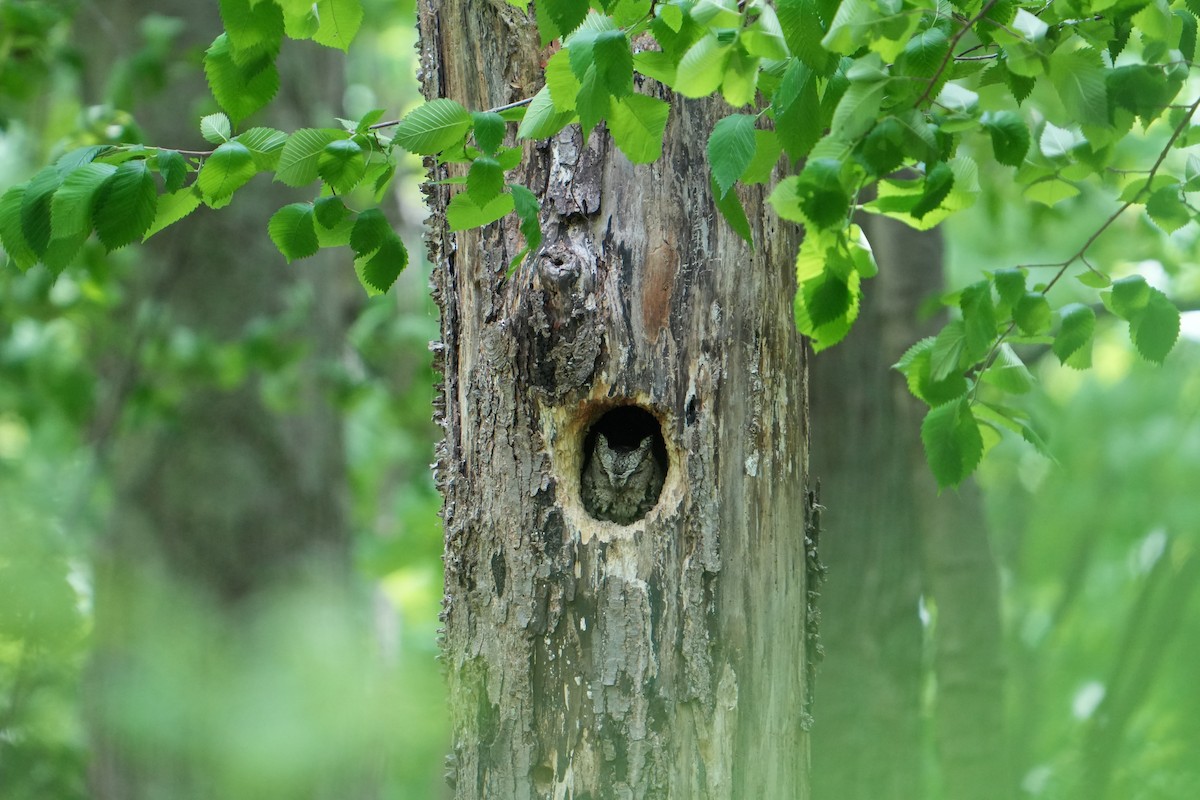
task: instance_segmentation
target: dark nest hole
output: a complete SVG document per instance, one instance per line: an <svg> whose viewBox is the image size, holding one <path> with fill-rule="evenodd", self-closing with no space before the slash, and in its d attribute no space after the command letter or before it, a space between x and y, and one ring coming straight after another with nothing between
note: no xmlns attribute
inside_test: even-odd
<svg viewBox="0 0 1200 800"><path fill-rule="evenodd" d="M603 433L610 447L628 450L636 449L647 437L651 437L651 453L661 469L661 474L666 477L669 462L666 444L663 436L661 424L657 417L644 408L636 405L621 405L609 409L590 426L584 438L581 477L586 473L589 463L593 457L598 434ZM661 490L660 485L653 499L656 503Z"/></svg>

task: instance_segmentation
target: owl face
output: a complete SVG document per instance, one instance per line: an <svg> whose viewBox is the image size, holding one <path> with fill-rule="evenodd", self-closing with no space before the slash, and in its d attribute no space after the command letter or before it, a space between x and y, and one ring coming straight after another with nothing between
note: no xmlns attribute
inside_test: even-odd
<svg viewBox="0 0 1200 800"><path fill-rule="evenodd" d="M614 487L625 488L644 463L651 457L651 437L645 437L635 449L612 448L603 433L597 435L596 452L604 469Z"/></svg>

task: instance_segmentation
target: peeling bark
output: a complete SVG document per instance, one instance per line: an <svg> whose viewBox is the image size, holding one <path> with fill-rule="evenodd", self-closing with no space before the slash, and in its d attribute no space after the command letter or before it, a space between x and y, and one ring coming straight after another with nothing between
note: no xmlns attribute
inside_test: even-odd
<svg viewBox="0 0 1200 800"><path fill-rule="evenodd" d="M779 229L757 191L743 195L758 247L752 253L716 215L710 197L703 142L728 107L675 100L661 161L634 167L598 129L585 144L574 125L549 142L528 145L521 180L543 199L544 246L510 277L504 275L521 242L513 220L453 235L436 212L430 239L434 294L442 312L442 340L433 346L443 378L437 417L445 432L436 465L446 527L444 637L455 740L447 774L457 798L807 798L807 735L803 723L806 606L804 530L807 447L806 352L790 318L796 233ZM511 5L451 1L419 4L425 94L455 98L471 109L486 109L531 96L539 87L540 57L535 30ZM606 410L622 404L639 404L661 423L669 467L659 501L646 517L627 526L591 519L580 502L580 475L587 430ZM430 186L431 205L444 211L453 188Z"/></svg>

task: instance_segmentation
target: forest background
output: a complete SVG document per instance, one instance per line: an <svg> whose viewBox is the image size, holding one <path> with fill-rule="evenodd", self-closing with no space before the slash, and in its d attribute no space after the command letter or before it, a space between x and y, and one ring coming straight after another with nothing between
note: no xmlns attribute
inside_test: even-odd
<svg viewBox="0 0 1200 800"><path fill-rule="evenodd" d="M331 293L306 280L307 261L289 264L270 248L250 251L247 237L265 238L269 208L241 197L211 225L228 218L232 233L205 240L228 259L261 251L255 278L279 285L281 299L270 312L255 312L233 333L214 335L138 291L161 255L131 247L107 255L89 244L78 264L55 278L45 268L0 270L0 798L87 798L94 721L136 732L149 753L202 766L218 797L286 796L316 773L361 775L366 763L382 797L439 797L447 734L436 654L442 542L432 477L434 378L427 349L438 328L427 290L428 264L415 260L388 294L366 298L346 268ZM1200 658L1200 600L1197 596L1200 448L1200 319L1185 311L1182 339L1160 369L1137 358L1122 324L1103 320L1089 373L1060 367L1049 350L1033 363L1040 386L1021 401L1050 437L1051 461L1020 440L1002 440L991 449L978 473L1001 590L1003 664L1007 680L1003 757L1013 792L1033 797L1182 798L1200 796L1200 697L1194 677ZM96 645L94 558L122 495L115 453L145 425L170 426L198 393L252 391L271 412L287 418L313 374L321 375L320 395L338 410L346 471L342 496L353 541L354 590L313 567L246 609L238 630L229 632L211 599L175 584L155 588L169 608L141 653L150 682L96 693L88 680ZM179 47L186 23L154 10L119 19L98 3L0 2L0 194L75 143L160 136L128 113L134 102L167 104L180 70L199 71L202 47ZM944 226L949 287L965 286L983 270L1059 260L1063 242L1084 241L1109 210L1087 192L1050 206L1027 201L1004 176L983 174L979 202ZM369 0L361 36L349 56L328 62L339 79L323 113L356 119L374 107L402 114L416 104L413 10L402 3ZM1130 214L1092 253L1113 274L1140 274L1186 310L1200 296L1196 222L1165 235L1146 218ZM412 254L421 253L420 163L413 159L386 204ZM346 317L344 338L314 343L303 323L323 303ZM929 798L939 798L939 760L931 726L916 719L924 758L918 766ZM79 31L102 31L116 25L137 45L116 55L99 53ZM190 120L215 109L202 87L180 107ZM824 514L827 538L838 536L840 508L832 504ZM909 609L928 631L937 625L937 608ZM928 678L921 707L933 709L942 686ZM1167 132L1152 128L1143 147L1152 155ZM818 680L814 738L819 741L823 702ZM871 500L872 475L860 475L864 503ZM834 564L829 581L854 567Z"/></svg>

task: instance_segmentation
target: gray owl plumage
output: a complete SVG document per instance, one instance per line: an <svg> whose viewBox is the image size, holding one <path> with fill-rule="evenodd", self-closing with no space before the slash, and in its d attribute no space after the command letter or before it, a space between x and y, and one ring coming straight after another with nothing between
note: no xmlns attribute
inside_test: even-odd
<svg viewBox="0 0 1200 800"><path fill-rule="evenodd" d="M652 452L652 437L647 437L635 448L612 447L603 433L598 433L592 454L582 474L581 493L585 509L596 519L607 520L626 525L644 516L656 503L664 481L664 470Z"/></svg>

